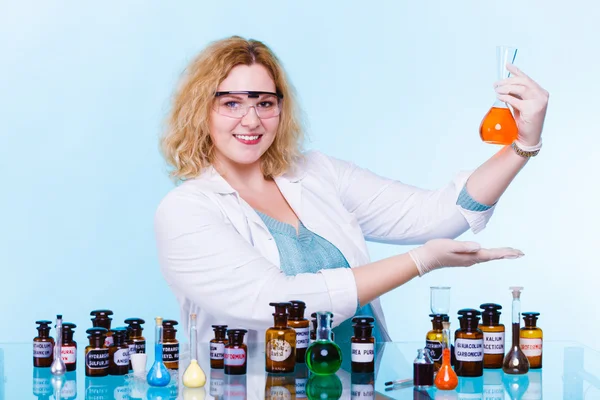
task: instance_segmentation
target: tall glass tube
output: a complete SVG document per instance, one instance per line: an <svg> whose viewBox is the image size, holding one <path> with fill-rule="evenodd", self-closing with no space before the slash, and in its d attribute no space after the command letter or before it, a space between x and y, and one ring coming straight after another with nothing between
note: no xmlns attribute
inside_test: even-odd
<svg viewBox="0 0 600 400"><path fill-rule="evenodd" d="M204 386L206 382L206 376L204 372L198 364L197 345L197 338L196 315L197 314L193 313L190 316L190 364L186 369L183 376L183 383L186 388L198 388Z"/></svg>
<svg viewBox="0 0 600 400"><path fill-rule="evenodd" d="M526 374L529 370L530 366L527 358L520 347L520 313L521 309L520 296L523 287L510 287L513 296L512 307L512 342L510 351L507 354L504 359L503 366L503 371L507 374Z"/></svg>

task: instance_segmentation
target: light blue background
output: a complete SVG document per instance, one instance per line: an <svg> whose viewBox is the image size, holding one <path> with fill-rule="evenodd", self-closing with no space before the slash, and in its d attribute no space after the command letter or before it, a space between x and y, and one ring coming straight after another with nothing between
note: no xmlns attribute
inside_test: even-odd
<svg viewBox="0 0 600 400"><path fill-rule="evenodd" d="M597 39L600 33L596 19L600 6L591 2L579 9L540 1L370 2L292 2L104 1L0 1L0 250L2 270L0 292L1 342L28 342L35 334L35 319L52 319L58 313L78 325L75 338L84 344L91 309L109 308L115 311L115 327L131 316L179 318L178 306L158 270L153 233L153 215L159 201L173 187L158 151L158 139L174 86L185 64L210 41L234 34L260 39L270 45L282 60L296 88L309 121L309 147L353 161L380 174L431 189L444 185L460 170L476 168L499 148L480 142L478 125L494 100L495 45L512 44L520 49L516 63L551 93L542 153L523 170L501 201L486 231L462 236L489 246L515 246L527 253L525 258L461 269L439 271L413 281L382 298L394 340L421 340L429 327L429 285L452 285L452 320L456 328L456 310L494 301L504 305L503 323L510 324L510 285L523 285L522 309L542 312L539 323L547 338L576 340L598 349L594 332L600 330L595 296L597 292L598 162ZM373 261L410 248L370 244Z"/></svg>

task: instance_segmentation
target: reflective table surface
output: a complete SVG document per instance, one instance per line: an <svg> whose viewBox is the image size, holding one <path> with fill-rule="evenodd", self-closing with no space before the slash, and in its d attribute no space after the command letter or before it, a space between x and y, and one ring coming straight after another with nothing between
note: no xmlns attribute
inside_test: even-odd
<svg viewBox="0 0 600 400"><path fill-rule="evenodd" d="M574 342L546 341L544 345L543 368L521 376L506 375L500 370L485 370L481 378L459 378L459 386L453 391L438 391L434 388L417 391L411 386L398 386L391 390L384 385L386 381L412 378L412 366L417 350L425 343L413 342L386 343L377 345L377 365L375 374L354 374L342 369L332 376L311 376L304 365L298 364L294 373L286 375L267 374L264 369L264 343L248 344L248 374L236 376L223 374L223 370L210 370L208 343L199 343L199 362L207 377L206 386L195 389L185 388L180 381L189 361L189 349L186 343L181 344L180 371L172 371L172 382L165 388L149 387L144 378L139 378L131 374L123 376L85 377L84 350L86 343L79 343L77 362L77 370L57 379L52 376L49 368L34 368L32 361L32 344L0 344L0 399L84 399L88 400L121 399L350 399L495 399L600 399L600 372L595 372L595 367L600 365L600 353ZM147 346L148 355L147 370L151 367L153 360L153 346L149 342Z"/></svg>

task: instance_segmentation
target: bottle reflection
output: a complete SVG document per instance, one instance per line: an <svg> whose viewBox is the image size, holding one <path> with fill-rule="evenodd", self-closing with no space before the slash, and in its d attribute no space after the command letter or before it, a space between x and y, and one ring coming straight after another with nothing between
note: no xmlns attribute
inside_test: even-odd
<svg viewBox="0 0 600 400"><path fill-rule="evenodd" d="M164 387L152 386L149 385L148 388L147 395L147 399L150 400L168 400L171 398L170 391L169 387L165 386Z"/></svg>
<svg viewBox="0 0 600 400"><path fill-rule="evenodd" d="M114 400L128 400L130 397L130 388L125 375L119 375L117 376L109 376L108 379L109 384L109 388L112 393Z"/></svg>
<svg viewBox="0 0 600 400"><path fill-rule="evenodd" d="M51 382L52 375L49 368L45 368L33 367L33 374L32 389L33 395L37 397L40 400L45 400L49 399L53 394L53 388Z"/></svg>
<svg viewBox="0 0 600 400"><path fill-rule="evenodd" d="M457 387L456 391L458 395L458 399L484 399L483 394L484 388L484 384L483 377L477 377L475 378L463 378L459 379L459 383Z"/></svg>
<svg viewBox="0 0 600 400"><path fill-rule="evenodd" d="M184 387L183 388L183 400L204 400L206 396L206 392L205 387L194 388Z"/></svg>
<svg viewBox="0 0 600 400"><path fill-rule="evenodd" d="M295 398L296 394L296 383L294 374L281 374L267 373L266 377L265 394L265 400L282 400Z"/></svg>
<svg viewBox="0 0 600 400"><path fill-rule="evenodd" d="M503 383L506 390L511 400L522 400L523 396L527 390L529 385L529 374L521 375L503 374Z"/></svg>
<svg viewBox="0 0 600 400"><path fill-rule="evenodd" d="M175 400L178 399L179 389L179 371L177 370L170 370L171 377L171 381L167 387L169 390L169 399Z"/></svg>
<svg viewBox="0 0 600 400"><path fill-rule="evenodd" d="M458 394L455 390L439 390L435 392L434 400L457 400L459 399ZM419 398L422 399L423 397Z"/></svg>
<svg viewBox="0 0 600 400"><path fill-rule="evenodd" d="M584 399L584 393L583 388L584 384L582 372L584 371L584 352L583 348L577 347L566 347L564 350L564 359L563 366L564 370L563 381L563 399Z"/></svg>
<svg viewBox="0 0 600 400"><path fill-rule="evenodd" d="M246 375L233 375L225 374L223 400L246 400L247 389L246 386Z"/></svg>
<svg viewBox="0 0 600 400"><path fill-rule="evenodd" d="M147 399L147 391L149 386L147 383L145 376L143 377L133 375L128 378L129 389L129 393L130 399Z"/></svg>
<svg viewBox="0 0 600 400"><path fill-rule="evenodd" d="M86 375L85 382L85 400L113 400L113 393L111 389L110 376L102 377L87 377Z"/></svg>
<svg viewBox="0 0 600 400"><path fill-rule="evenodd" d="M77 398L77 384L76 371L70 371L65 374L65 379L60 393L63 400L72 400Z"/></svg>
<svg viewBox="0 0 600 400"><path fill-rule="evenodd" d="M221 399L224 393L224 369L210 369L210 373L209 394L216 399Z"/></svg>
<svg viewBox="0 0 600 400"><path fill-rule="evenodd" d="M530 369L528 374L529 378L529 385L525 393L522 398L524 400L540 400L543 398L542 371L541 369Z"/></svg>
<svg viewBox="0 0 600 400"><path fill-rule="evenodd" d="M338 376L334 374L326 375L321 375L311 374L311 375L307 383L307 396L309 400L332 400L340 399L343 389L342 384Z"/></svg>
<svg viewBox="0 0 600 400"><path fill-rule="evenodd" d="M295 385L296 399L304 399L307 397L306 392L306 386L308 381L309 373L308 367L303 363L301 364L296 364L295 369L294 375L295 379Z"/></svg>
<svg viewBox="0 0 600 400"><path fill-rule="evenodd" d="M372 400L375 398L374 381L374 373L352 373L351 378L351 400Z"/></svg>
<svg viewBox="0 0 600 400"><path fill-rule="evenodd" d="M503 373L501 369L485 369L483 376L483 398L487 400L504 400L504 389L503 385L502 378Z"/></svg>

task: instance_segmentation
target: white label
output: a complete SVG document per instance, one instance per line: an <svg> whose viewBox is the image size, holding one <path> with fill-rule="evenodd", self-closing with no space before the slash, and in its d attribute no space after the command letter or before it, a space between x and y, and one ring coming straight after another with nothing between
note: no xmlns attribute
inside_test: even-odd
<svg viewBox="0 0 600 400"><path fill-rule="evenodd" d="M307 327L305 328L295 328L296 334L296 348L298 349L307 348L309 344L310 335L309 328Z"/></svg>
<svg viewBox="0 0 600 400"><path fill-rule="evenodd" d="M210 343L210 359L215 360L222 360L224 357L224 351L225 345L222 343Z"/></svg>
<svg viewBox="0 0 600 400"><path fill-rule="evenodd" d="M505 332L483 332L484 338L484 354L504 354L505 350Z"/></svg>
<svg viewBox="0 0 600 400"><path fill-rule="evenodd" d="M535 339L524 338L520 338L520 347L524 354L528 357L537 357L542 355L542 339L537 338Z"/></svg>
<svg viewBox="0 0 600 400"><path fill-rule="evenodd" d="M292 347L287 341L278 339L273 339L268 342L267 348L267 352L268 356L272 361L279 362L283 361L290 357L292 353Z"/></svg>
<svg viewBox="0 0 600 400"><path fill-rule="evenodd" d="M113 339L112 335L110 336L106 336L105 339L104 345L105 347L109 347L114 343L114 339Z"/></svg>
<svg viewBox="0 0 600 400"><path fill-rule="evenodd" d="M426 348L429 349L429 354L433 361L439 361L442 359L442 355L443 351L442 343L439 341L426 340Z"/></svg>
<svg viewBox="0 0 600 400"><path fill-rule="evenodd" d="M33 342L33 357L36 358L48 358L52 356L52 354L53 346L51 342Z"/></svg>
<svg viewBox="0 0 600 400"><path fill-rule="evenodd" d="M366 399L370 399L368 400L374 399L374 389L373 385L353 384L351 387L351 400Z"/></svg>
<svg viewBox="0 0 600 400"><path fill-rule="evenodd" d="M351 353L352 351L351 360L353 362L364 363L368 363L374 360L374 343L351 343Z"/></svg>
<svg viewBox="0 0 600 400"><path fill-rule="evenodd" d="M214 397L219 397L223 395L224 393L224 381L221 379L212 379L211 377L210 382L210 395Z"/></svg>
<svg viewBox="0 0 600 400"><path fill-rule="evenodd" d="M483 339L455 339L455 353L457 361L468 362L481 362L483 359Z"/></svg>
<svg viewBox="0 0 600 400"><path fill-rule="evenodd" d="M226 348L224 351L224 365L233 366L241 366L245 364L246 360L246 353L244 349Z"/></svg>
<svg viewBox="0 0 600 400"><path fill-rule="evenodd" d="M118 366L127 366L129 363L129 350L128 348L126 349L120 349L116 351L113 355L113 359L114 363Z"/></svg>
<svg viewBox="0 0 600 400"><path fill-rule="evenodd" d="M76 362L76 347L74 346L62 346L61 349L61 357L64 363L67 364L72 364Z"/></svg>
<svg viewBox="0 0 600 400"><path fill-rule="evenodd" d="M136 354L136 351L137 347L135 343L133 343L128 345L129 349L129 353L131 357L131 354Z"/></svg>

